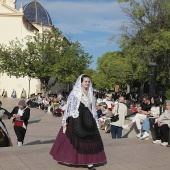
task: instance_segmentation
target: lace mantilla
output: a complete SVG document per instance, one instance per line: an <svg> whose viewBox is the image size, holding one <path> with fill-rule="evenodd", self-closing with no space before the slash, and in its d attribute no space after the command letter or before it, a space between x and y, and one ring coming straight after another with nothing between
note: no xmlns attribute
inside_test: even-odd
<svg viewBox="0 0 170 170"><path fill-rule="evenodd" d="M79 115L79 111L78 111L80 103L83 93L83 91L81 85L81 79L82 75L80 75L77 80L67 100L67 106L65 111L64 114L62 121L62 125L66 123L67 118L70 117L77 118ZM88 90L89 91L89 95L91 104L93 117L97 120L97 114L94 102L93 90L91 82Z"/></svg>

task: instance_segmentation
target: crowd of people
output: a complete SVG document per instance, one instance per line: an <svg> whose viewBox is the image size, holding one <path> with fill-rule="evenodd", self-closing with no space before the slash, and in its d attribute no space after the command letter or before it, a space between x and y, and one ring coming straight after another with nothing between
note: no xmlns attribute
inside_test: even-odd
<svg viewBox="0 0 170 170"><path fill-rule="evenodd" d="M11 113L1 107L2 103L0 101L0 147L12 146L9 133L3 122L3 118L13 119L15 133L17 137L17 145L22 146L23 145L28 123L30 116L30 108L40 109L43 111L52 113L53 116L62 117L62 126L51 150L50 153L56 161L76 165L88 165L88 169L95 170L93 164L101 163L106 161L106 158L102 141L98 129L104 130L106 133L110 134L112 139L121 138L123 130L129 130L135 126L137 127L138 133L136 137L142 140L146 140L149 138L152 130L153 144L160 144L163 146L170 146L170 137L169 133L170 123L170 100L163 101L159 96L154 96L150 98L146 93L140 101L136 95L121 93L116 93L112 92L108 93L102 93L94 92L88 75L81 75L77 80L70 94L61 92L56 95L48 95L48 97L44 97L39 94L31 94L29 98L26 100L22 97L21 99L13 109ZM67 151L68 151L75 156L71 158L71 156ZM162 107L164 102L167 107ZM130 121L129 124L125 122Z"/></svg>
<svg viewBox="0 0 170 170"><path fill-rule="evenodd" d="M132 128L136 126L138 131L138 133L136 137L142 140L148 140L151 134L151 136L153 140L152 143L155 144L160 144L163 146L170 146L170 137L169 133L170 123L170 100L162 101L162 99L158 96L149 97L149 95L145 94L142 99L141 101L131 97L127 99L125 94L120 94L117 100L116 101L111 97L108 99L114 103L108 107L107 102L107 93L104 98L105 102L104 103L102 99L102 102L98 103L96 102L97 106L97 110L100 127L101 129L106 131L106 133L110 133L111 131L111 135L113 139L122 137L122 129L129 130ZM119 119L116 121L112 121L112 116L119 115ZM130 122L126 124L126 119L131 121ZM163 103L167 104L163 107ZM135 126L131 125L136 124Z"/></svg>

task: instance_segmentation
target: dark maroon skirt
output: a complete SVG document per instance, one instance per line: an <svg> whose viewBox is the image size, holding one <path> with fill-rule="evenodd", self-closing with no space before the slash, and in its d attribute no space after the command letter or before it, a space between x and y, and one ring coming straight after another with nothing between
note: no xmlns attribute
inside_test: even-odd
<svg viewBox="0 0 170 170"><path fill-rule="evenodd" d="M51 149L50 154L53 158L55 160L59 162L66 163L64 164L80 165L97 164L106 162L106 156L104 150L98 153L94 154L81 154L76 151L73 146L70 142L67 136L63 132L62 126L55 141L52 148Z"/></svg>
<svg viewBox="0 0 170 170"><path fill-rule="evenodd" d="M80 165L97 164L106 162L106 156L104 150L103 144L99 133L94 119L90 116L92 114L87 110L89 109L85 108L81 105L80 111L80 115L78 119L74 119L71 117L69 121L67 126L66 133L63 133L63 129L62 126L51 149L50 154L53 158L54 160L67 164L76 165Z"/></svg>

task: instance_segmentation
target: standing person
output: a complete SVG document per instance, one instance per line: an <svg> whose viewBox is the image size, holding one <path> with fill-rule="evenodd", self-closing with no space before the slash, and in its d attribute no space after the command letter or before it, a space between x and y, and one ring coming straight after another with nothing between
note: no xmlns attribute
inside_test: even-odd
<svg viewBox="0 0 170 170"><path fill-rule="evenodd" d="M23 87L21 94L21 98L26 98L26 92Z"/></svg>
<svg viewBox="0 0 170 170"><path fill-rule="evenodd" d="M7 147L12 146L11 140L8 132L5 126L5 125L2 120L4 117L8 117L9 119L10 114L7 110L1 107L2 103L0 100L0 147Z"/></svg>
<svg viewBox="0 0 170 170"><path fill-rule="evenodd" d="M17 142L18 140L17 144L18 146L22 146L23 144L26 132L29 118L30 118L30 108L25 106L27 105L26 104L24 100L20 100L18 104L18 106L15 106L12 111L11 114L12 115L14 119L13 118L14 126L14 130L17 137Z"/></svg>
<svg viewBox="0 0 170 170"><path fill-rule="evenodd" d="M79 165L87 165L88 169L95 170L93 164L97 164L106 162L106 157L103 144L98 128L97 115L95 106L94 101L92 84L91 84L89 76L85 75L81 75L77 80L74 87L69 96L67 101L67 105L62 121L62 126L54 143L50 153L55 161L62 162L66 164Z"/></svg>
<svg viewBox="0 0 170 170"><path fill-rule="evenodd" d="M122 126L123 126L125 121L125 117L127 114L127 107L125 103L124 103L125 101L123 96L122 96L120 97L119 98L117 106L116 104L115 106L113 110L112 109L112 114L115 115L119 114L117 115L119 115L119 120L115 122L111 122L110 125L111 123L111 131L112 139L121 138L122 136L122 130L123 130Z"/></svg>

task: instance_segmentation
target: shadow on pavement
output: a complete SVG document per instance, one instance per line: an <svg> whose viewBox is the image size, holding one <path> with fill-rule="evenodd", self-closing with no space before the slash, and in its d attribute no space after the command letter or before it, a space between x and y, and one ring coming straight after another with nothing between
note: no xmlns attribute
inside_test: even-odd
<svg viewBox="0 0 170 170"><path fill-rule="evenodd" d="M41 119L37 120L29 121L29 124L37 123L41 121Z"/></svg>
<svg viewBox="0 0 170 170"><path fill-rule="evenodd" d="M24 145L32 145L43 144L47 144L54 143L55 139L53 139L51 140L44 141L38 140L34 141L26 144Z"/></svg>
<svg viewBox="0 0 170 170"><path fill-rule="evenodd" d="M135 137L137 133L138 135L139 132L137 128L135 122L130 128L130 129L127 133L122 136L122 138L128 138L129 134L133 132Z"/></svg>

